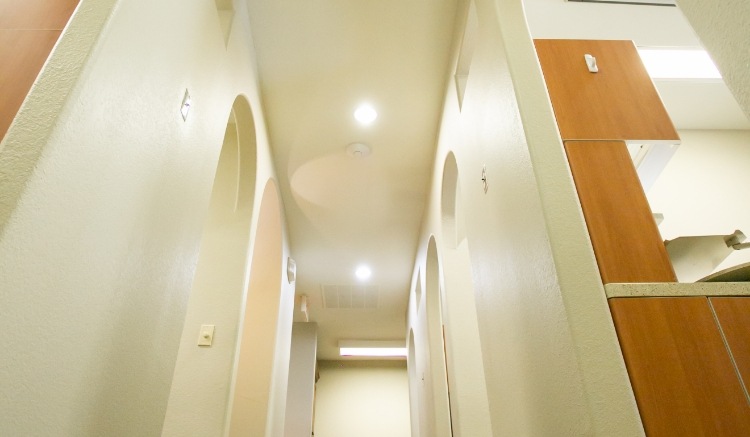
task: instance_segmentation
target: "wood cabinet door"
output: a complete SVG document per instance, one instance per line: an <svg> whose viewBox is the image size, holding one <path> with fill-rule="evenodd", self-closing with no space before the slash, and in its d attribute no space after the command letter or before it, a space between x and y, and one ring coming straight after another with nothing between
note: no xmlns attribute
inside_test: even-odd
<svg viewBox="0 0 750 437"><path fill-rule="evenodd" d="M80 0L0 0L0 140L2 140L55 44Z"/></svg>
<svg viewBox="0 0 750 437"><path fill-rule="evenodd" d="M624 142L618 141L565 141L565 148L595 254L603 283L676 282L676 277L647 200Z"/></svg>
<svg viewBox="0 0 750 437"><path fill-rule="evenodd" d="M630 41L568 40L541 40L535 40L535 45L561 135L564 140L666 140L679 142L679 137L647 72L641 61L634 44ZM596 74L589 72L584 57L588 53L596 58L599 70Z"/></svg>
<svg viewBox="0 0 750 437"><path fill-rule="evenodd" d="M712 297L710 300L725 338L732 357L736 365L736 369L744 384L746 394L750 393L750 297Z"/></svg>
<svg viewBox="0 0 750 437"><path fill-rule="evenodd" d="M750 408L725 346L707 299L703 297L679 298L613 298L609 302L617 333L646 433L649 437L662 436L750 436Z"/></svg>

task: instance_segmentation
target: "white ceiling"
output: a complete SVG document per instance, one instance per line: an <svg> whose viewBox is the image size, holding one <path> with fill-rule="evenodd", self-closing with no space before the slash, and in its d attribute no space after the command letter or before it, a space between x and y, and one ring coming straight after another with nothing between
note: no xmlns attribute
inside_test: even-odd
<svg viewBox="0 0 750 437"><path fill-rule="evenodd" d="M298 266L297 295L307 294L311 320L319 324L319 356L323 359L338 359L337 340L358 339L404 339L406 306L419 229L425 201L449 55L456 2L452 0L380 0L376 1L324 0L305 2L289 0L248 0L257 53L264 106L290 230L292 253ZM374 272L367 285L377 288L378 309L324 309L321 286L359 285L353 273L359 263L367 263ZM357 104L368 101L380 112L376 121L369 127L358 126L352 115ZM371 146L372 154L364 159L346 155L346 145L359 141Z"/></svg>
<svg viewBox="0 0 750 437"><path fill-rule="evenodd" d="M427 193L444 90L457 0L380 0L376 1L322 0L301 2L292 0L247 0L257 54L263 102L288 221L293 255L298 265L297 295L307 295L311 320L319 324L319 358L338 359L338 340L404 339L405 313L420 224ZM697 46L699 42L676 8L648 6L572 3L561 0L525 0L529 25L534 38L631 39L644 46ZM678 129L749 129L749 124L722 83L662 81L657 86ZM353 273L359 263L367 263L374 272L368 284L378 295L378 309L326 309L321 289L325 286L360 286ZM369 127L359 126L351 116L356 106L366 100L380 112L377 120ZM373 149L367 158L352 158L345 153L347 144L363 141ZM301 313L295 310L295 320L303 320Z"/></svg>

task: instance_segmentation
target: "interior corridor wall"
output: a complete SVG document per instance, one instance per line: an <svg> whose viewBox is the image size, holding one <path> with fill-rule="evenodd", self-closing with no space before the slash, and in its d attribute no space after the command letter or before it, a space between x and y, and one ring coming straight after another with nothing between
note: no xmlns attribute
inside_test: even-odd
<svg viewBox="0 0 750 437"><path fill-rule="evenodd" d="M316 436L329 437L407 437L411 436L411 428L409 416L409 392L407 370L404 361L348 360L344 361L319 361L320 378L317 383L315 411L314 432Z"/></svg>
<svg viewBox="0 0 750 437"><path fill-rule="evenodd" d="M285 417L284 437L306 437L312 434L313 416L317 367L317 322L294 322L293 326L290 356L288 384Z"/></svg>
<svg viewBox="0 0 750 437"><path fill-rule="evenodd" d="M214 179L208 215L205 221L198 260L173 377L162 436L211 435L222 435L229 401L228 394L231 384L240 324L240 313L238 309L242 305L248 268L251 226L256 185L255 159L257 152L252 112L245 98L239 95L232 106ZM214 326L214 337L209 346L199 346L197 341L203 325Z"/></svg>
<svg viewBox="0 0 750 437"><path fill-rule="evenodd" d="M84 0L0 148L0 276L1 328L7 337L0 359L0 435L116 436L161 434L174 366L216 167L230 109L237 94L245 96L253 108L257 135L257 179L264 182L274 176L259 94L252 41L244 3L237 1L231 32L226 42L214 1ZM285 282L283 306L289 308L288 329L280 338L290 338L293 288ZM193 97L189 116L184 122L179 108L186 88ZM283 395L272 413L274 423L283 428ZM289 255L286 230L284 226L283 258ZM274 378L287 380L282 367Z"/></svg>
<svg viewBox="0 0 750 437"><path fill-rule="evenodd" d="M460 191L476 305L478 333L464 332L480 338L483 365L492 435L629 436L644 434L622 359L593 254L533 46L520 0L476 0L478 32L463 99L460 107L452 76L448 77L428 205L414 271L424 271L429 237L434 234L440 252L456 237L442 235L441 198L442 171L449 151L454 153L461 182ZM425 336L423 318L411 304L407 318L417 343ZM454 36L454 63L458 57L464 17L459 17ZM442 268L447 276L452 266L444 262ZM468 1L461 1L463 11L468 9ZM486 175L486 190L481 178Z"/></svg>

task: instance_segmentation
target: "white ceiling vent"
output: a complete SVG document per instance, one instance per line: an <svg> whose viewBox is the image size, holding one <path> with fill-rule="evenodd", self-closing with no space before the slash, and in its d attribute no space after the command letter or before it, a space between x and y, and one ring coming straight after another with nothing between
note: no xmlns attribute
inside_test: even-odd
<svg viewBox="0 0 750 437"><path fill-rule="evenodd" d="M378 308L378 287L373 285L322 285L321 290L323 297L324 307L330 309L374 309Z"/></svg>
<svg viewBox="0 0 750 437"><path fill-rule="evenodd" d="M566 0L572 2L600 3L621 4L641 5L656 6L676 6L675 0Z"/></svg>

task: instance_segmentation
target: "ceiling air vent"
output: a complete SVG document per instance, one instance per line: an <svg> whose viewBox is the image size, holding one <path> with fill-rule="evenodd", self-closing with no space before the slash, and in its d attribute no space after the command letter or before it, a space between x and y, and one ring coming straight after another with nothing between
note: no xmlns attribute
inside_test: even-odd
<svg viewBox="0 0 750 437"><path fill-rule="evenodd" d="M373 285L322 285L321 289L323 297L324 307L330 309L374 309L378 308L378 287Z"/></svg>
<svg viewBox="0 0 750 437"><path fill-rule="evenodd" d="M634 0L566 0L572 2L598 3L621 4L641 5L654 6L676 6L675 0L640 0L642 1Z"/></svg>

